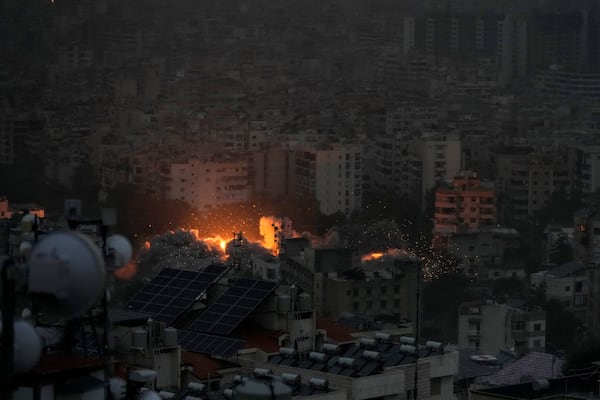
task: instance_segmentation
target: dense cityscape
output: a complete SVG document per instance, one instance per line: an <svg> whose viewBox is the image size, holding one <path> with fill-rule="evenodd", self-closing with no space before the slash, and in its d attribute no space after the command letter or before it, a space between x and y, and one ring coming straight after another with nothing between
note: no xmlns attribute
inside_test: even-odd
<svg viewBox="0 0 600 400"><path fill-rule="evenodd" d="M5 0L0 2L0 253L2 263L1 398L41 400L80 399L296 400L489 399L600 399L600 42L600 3L596 0L326 0L322 1L206 0Z"/></svg>

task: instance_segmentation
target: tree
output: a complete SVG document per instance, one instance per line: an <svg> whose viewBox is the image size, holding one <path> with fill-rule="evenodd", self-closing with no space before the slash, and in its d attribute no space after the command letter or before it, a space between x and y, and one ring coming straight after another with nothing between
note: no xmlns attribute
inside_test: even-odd
<svg viewBox="0 0 600 400"><path fill-rule="evenodd" d="M596 338L589 338L577 342L567 350L565 363L563 367L563 373L568 374L574 370L578 370L591 367L593 362L600 360L600 339Z"/></svg>
<svg viewBox="0 0 600 400"><path fill-rule="evenodd" d="M438 278L423 284L422 299L424 336L426 332L437 340L448 342L456 342L458 329L458 311L461 303L465 301L470 300L468 288L469 283L465 275L461 272L450 272Z"/></svg>
<svg viewBox="0 0 600 400"><path fill-rule="evenodd" d="M526 290L524 282L520 279L516 277L510 277L506 278L501 278L493 281L492 286L492 296L496 299L505 301L509 298L524 298L526 294Z"/></svg>
<svg viewBox="0 0 600 400"><path fill-rule="evenodd" d="M573 313L566 309L560 301L555 299L549 299L544 306L546 313L546 337L547 347L557 350L564 350L573 346L580 338L581 334L581 330L583 326L581 322Z"/></svg>

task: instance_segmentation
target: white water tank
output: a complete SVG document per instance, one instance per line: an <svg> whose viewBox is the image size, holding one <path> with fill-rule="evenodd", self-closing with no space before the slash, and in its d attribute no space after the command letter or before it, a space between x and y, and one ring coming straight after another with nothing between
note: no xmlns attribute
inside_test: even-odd
<svg viewBox="0 0 600 400"><path fill-rule="evenodd" d="M172 327L169 327L164 329L164 346L167 347L173 347L177 346L177 339L178 341L177 333L177 329Z"/></svg>
<svg viewBox="0 0 600 400"><path fill-rule="evenodd" d="M339 350L339 346L331 343L324 343L322 347L322 351L325 353L332 354L336 354Z"/></svg>
<svg viewBox="0 0 600 400"><path fill-rule="evenodd" d="M376 344L376 343L375 339L371 338L363 337L359 339L359 343L361 347L371 348L375 346Z"/></svg>
<svg viewBox="0 0 600 400"><path fill-rule="evenodd" d="M328 380L323 379L319 378L311 378L309 381L310 386L321 390L327 390L329 385Z"/></svg>
<svg viewBox="0 0 600 400"><path fill-rule="evenodd" d="M146 348L147 342L147 331L142 329L137 329L139 330L135 330L132 334L132 348L142 349Z"/></svg>
<svg viewBox="0 0 600 400"><path fill-rule="evenodd" d="M291 311L291 296L287 294L282 294L278 295L278 311L281 312L287 312Z"/></svg>
<svg viewBox="0 0 600 400"><path fill-rule="evenodd" d="M354 358L344 357L340 357L337 362L338 365L344 367L348 368L352 368L354 367L356 362Z"/></svg>
<svg viewBox="0 0 600 400"><path fill-rule="evenodd" d="M298 296L298 302L299 310L302 311L308 311L312 310L312 298L310 294L306 293L303 293Z"/></svg>
<svg viewBox="0 0 600 400"><path fill-rule="evenodd" d="M265 377L263 378L258 378L250 379L235 387L231 394L232 398L239 400L262 400L266 399L279 400L291 400L292 396L292 391L280 378L272 377Z"/></svg>

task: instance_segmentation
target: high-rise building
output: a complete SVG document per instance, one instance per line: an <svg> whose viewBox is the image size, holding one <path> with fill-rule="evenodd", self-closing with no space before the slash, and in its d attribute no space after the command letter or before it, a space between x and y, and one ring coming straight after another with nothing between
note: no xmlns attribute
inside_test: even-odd
<svg viewBox="0 0 600 400"><path fill-rule="evenodd" d="M528 23L526 19L509 13L502 21L498 21L498 30L497 35L498 41L497 50L499 62L499 81L501 85L508 85L516 79L524 78L527 74L528 70Z"/></svg>
<svg viewBox="0 0 600 400"><path fill-rule="evenodd" d="M166 187L166 198L185 201L200 210L215 208L221 205L248 201L250 192L248 181L248 164L246 160L223 157L213 157L204 159L189 159L184 162L172 163L168 166L165 176L167 182Z"/></svg>
<svg viewBox="0 0 600 400"><path fill-rule="evenodd" d="M582 193L587 194L597 193L600 189L600 146L574 146L569 149L569 159L573 176L573 189Z"/></svg>
<svg viewBox="0 0 600 400"><path fill-rule="evenodd" d="M348 215L362 206L362 155L361 146L340 144L334 144L318 147L306 147L295 152L294 185L297 194L315 199L319 202L321 213L328 215L339 212Z"/></svg>
<svg viewBox="0 0 600 400"><path fill-rule="evenodd" d="M457 135L435 133L437 134L424 135L418 144L418 153L421 162L420 169L420 190L422 207L425 206L425 196L440 183L452 180L460 170L462 163L461 142Z"/></svg>
<svg viewBox="0 0 600 400"><path fill-rule="evenodd" d="M495 221L495 200L493 184L481 182L477 174L471 171L463 171L454 178L451 185L438 187L435 193L435 210L434 233L439 234L457 233L462 230L476 230L484 226L492 226Z"/></svg>

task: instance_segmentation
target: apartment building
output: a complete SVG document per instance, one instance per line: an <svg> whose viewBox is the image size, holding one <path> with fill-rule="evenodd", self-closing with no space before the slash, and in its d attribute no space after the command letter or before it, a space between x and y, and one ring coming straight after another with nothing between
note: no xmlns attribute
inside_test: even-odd
<svg viewBox="0 0 600 400"><path fill-rule="evenodd" d="M398 260L385 264L346 271L335 274L328 274L322 278L322 285L320 309L320 315L336 318L345 312L392 317L395 321L406 320L414 321L416 316L416 303L417 275L421 265L418 261L406 260Z"/></svg>
<svg viewBox="0 0 600 400"><path fill-rule="evenodd" d="M243 159L237 158L224 154L203 158L192 158L182 162L169 163L163 175L166 182L165 193L167 198L185 201L201 210L215 208L221 205L243 202L249 200L250 188L248 182L248 162Z"/></svg>
<svg viewBox="0 0 600 400"><path fill-rule="evenodd" d="M493 225L496 219L495 212L495 195L492 183L482 182L476 173L471 171L462 171L453 179L451 184L438 187L435 194L434 233L440 235L458 232L464 230L476 230L482 227L488 227Z"/></svg>
<svg viewBox="0 0 600 400"><path fill-rule="evenodd" d="M600 189L600 146L585 145L583 145L569 147L569 161L573 176L573 188L578 191L585 194L590 194L597 193Z"/></svg>
<svg viewBox="0 0 600 400"><path fill-rule="evenodd" d="M252 154L253 189L253 194L276 198L292 194L292 180L294 173L295 164L294 151L282 146L273 146L271 147L257 151Z"/></svg>
<svg viewBox="0 0 600 400"><path fill-rule="evenodd" d="M467 231L435 236L435 245L441 246L460 261L464 274L481 279L496 279L524 275L523 267L517 263L513 263L510 259L512 255L521 245L520 235L518 231L510 228L492 227L486 227L471 231Z"/></svg>
<svg viewBox="0 0 600 400"><path fill-rule="evenodd" d="M573 258L577 261L590 266L597 266L600 262L600 215L593 209L584 208L576 212L573 217L574 229L574 245L573 249L574 251Z"/></svg>
<svg viewBox="0 0 600 400"><path fill-rule="evenodd" d="M527 75L528 69L528 35L528 20L518 15L507 14L504 19L497 22L497 57L499 61L499 83L502 85L510 85L514 80L523 78Z"/></svg>
<svg viewBox="0 0 600 400"><path fill-rule="evenodd" d="M341 144L333 144L319 147L305 147L295 152L294 178L294 186L297 194L316 199L319 203L321 213L328 215L336 213L350 214L362 206L362 153L361 146Z"/></svg>
<svg viewBox="0 0 600 400"><path fill-rule="evenodd" d="M540 95L545 96L550 96L565 100L572 99L595 101L600 100L600 73L574 71L565 69L557 65L552 65L545 69L540 69L536 72L535 83L537 89Z"/></svg>
<svg viewBox="0 0 600 400"><path fill-rule="evenodd" d="M513 155L506 153L504 154L496 154L495 158L496 164L496 188L498 195L502 197L502 208L501 213L504 218L517 219L526 219L542 209L550 199L553 192L561 189L568 192L571 187L571 176L566 158L556 154L531 154Z"/></svg>
<svg viewBox="0 0 600 400"><path fill-rule="evenodd" d="M421 200L420 204L425 207L425 195L439 184L446 181L452 180L461 169L462 156L461 149L461 142L457 135L436 133L423 135L418 144L418 153L421 161L420 170L420 184Z"/></svg>
<svg viewBox="0 0 600 400"><path fill-rule="evenodd" d="M527 309L524 304L516 302L509 304L498 304L490 300L463 303L460 308L458 319L458 342L459 348L471 348L488 355L496 355L503 349L513 348L516 352L521 354L531 351L543 351L545 347L545 339L546 321L545 312L540 309Z"/></svg>
<svg viewBox="0 0 600 400"><path fill-rule="evenodd" d="M537 287L543 284L547 298L551 299L555 299L561 302L565 308L571 311L583 322L588 322L589 303L590 281L589 269L585 264L573 261L561 265L551 269L534 273L531 276L531 284Z"/></svg>

